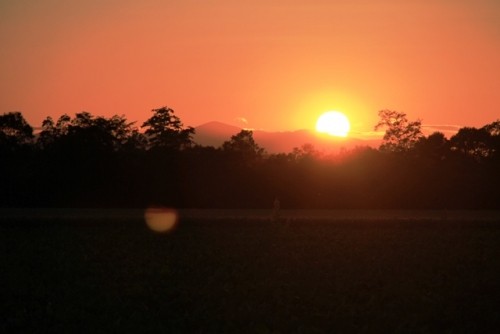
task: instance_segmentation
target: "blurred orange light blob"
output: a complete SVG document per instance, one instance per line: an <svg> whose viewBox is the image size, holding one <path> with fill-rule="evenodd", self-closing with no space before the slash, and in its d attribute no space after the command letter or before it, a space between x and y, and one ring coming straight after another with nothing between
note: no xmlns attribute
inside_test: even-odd
<svg viewBox="0 0 500 334"><path fill-rule="evenodd" d="M152 231L162 233L170 231L174 228L177 223L178 219L178 215L176 210L168 208L163 208L154 207L146 209L145 214L145 220L146 224Z"/></svg>

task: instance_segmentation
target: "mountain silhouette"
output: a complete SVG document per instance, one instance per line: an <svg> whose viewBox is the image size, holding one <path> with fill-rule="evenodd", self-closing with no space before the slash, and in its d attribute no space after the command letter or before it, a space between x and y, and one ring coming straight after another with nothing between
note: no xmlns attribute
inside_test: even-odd
<svg viewBox="0 0 500 334"><path fill-rule="evenodd" d="M312 144L316 150L334 153L346 149L352 149L358 146L370 146L376 148L380 145L381 139L363 139L351 137L343 138L319 134L313 131L303 129L292 131L280 131L274 132L259 130L253 130L253 136L257 144L265 149L270 153L287 153L292 152L294 148L298 148L306 144ZM242 130L242 128L226 124L221 122L213 121L201 125L195 128L194 141L200 145L207 146L220 147L223 143Z"/></svg>
<svg viewBox="0 0 500 334"><path fill-rule="evenodd" d="M199 144L205 146L209 146L218 147L222 145L224 141L228 140L234 135L240 132L242 129L238 127L215 121L213 121L201 125L195 128L194 141Z"/></svg>

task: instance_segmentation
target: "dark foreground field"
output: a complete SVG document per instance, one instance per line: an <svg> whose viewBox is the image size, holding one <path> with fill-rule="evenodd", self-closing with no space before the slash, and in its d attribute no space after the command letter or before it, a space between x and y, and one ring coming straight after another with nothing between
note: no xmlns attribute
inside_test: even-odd
<svg viewBox="0 0 500 334"><path fill-rule="evenodd" d="M377 220L296 220L286 224L250 219L184 219L169 235L150 232L141 219L18 219L0 218L1 271L0 282L2 320L0 324L0 332L133 332L206 333L237 332L260 333L387 332L413 333L478 333L497 332L500 326L500 221L416 220L407 219Z"/></svg>

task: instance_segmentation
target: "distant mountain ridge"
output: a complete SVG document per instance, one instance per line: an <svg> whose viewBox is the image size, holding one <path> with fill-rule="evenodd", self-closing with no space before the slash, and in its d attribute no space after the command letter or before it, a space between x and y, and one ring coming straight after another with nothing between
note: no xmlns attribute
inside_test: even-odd
<svg viewBox="0 0 500 334"><path fill-rule="evenodd" d="M343 149L351 149L360 146L368 146L376 148L380 145L381 139L362 139L350 137L344 138L321 135L313 131L304 130L270 132L261 130L253 130L253 136L257 144L265 149L268 153L287 153L292 152L294 148L303 146L305 144L311 144L318 150L333 153L337 152ZM215 121L212 121L201 125L195 128L194 141L200 145L207 146L219 147L232 136L240 132L242 128Z"/></svg>

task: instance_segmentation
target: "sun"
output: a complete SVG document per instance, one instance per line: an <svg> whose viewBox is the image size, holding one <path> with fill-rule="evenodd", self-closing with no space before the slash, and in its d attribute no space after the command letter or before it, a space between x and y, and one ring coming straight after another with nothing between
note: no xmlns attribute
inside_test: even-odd
<svg viewBox="0 0 500 334"><path fill-rule="evenodd" d="M325 133L334 136L343 137L347 137L348 133L350 129L350 123L347 117L343 113L336 111L329 111L322 114L318 119L316 123L316 130L321 133Z"/></svg>

